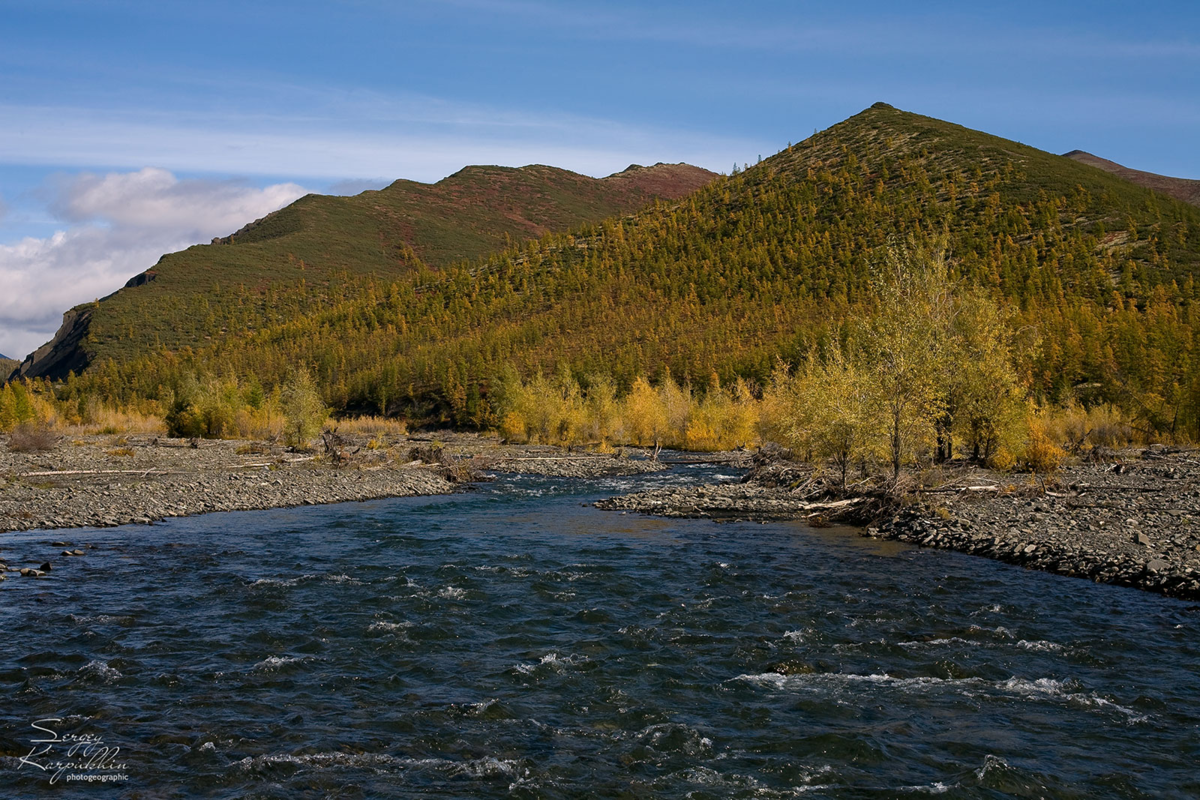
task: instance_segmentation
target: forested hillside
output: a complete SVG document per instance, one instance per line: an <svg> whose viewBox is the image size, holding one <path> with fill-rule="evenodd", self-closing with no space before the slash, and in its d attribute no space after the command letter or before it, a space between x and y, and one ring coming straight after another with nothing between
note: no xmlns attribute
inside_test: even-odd
<svg viewBox="0 0 1200 800"><path fill-rule="evenodd" d="M367 279L347 268L326 306L310 302L315 290L303 278L271 287L271 307L313 313L266 316L235 294L208 313L248 332L198 350L159 354L123 365L99 365L70 390L113 398L166 397L185 374L227 374L275 385L298 363L313 369L328 402L338 409L441 416L461 425L493 425L496 378L510 365L525 375L565 368L580 376L606 372L625 388L639 375L664 376L706 387L712 379L766 381L778 357L798 362L849 313L873 304L872 271L890 240L946 238L954 278L982 286L1017 309L1017 324L1036 344L1024 351L1018 370L1030 393L1049 401L1115 402L1156 426L1194 426L1200 366L1196 359L1195 273L1200 264L1200 210L1061 156L879 104L846 121L675 202L661 202L631 218L615 218L434 272L420 269L399 280Z"/></svg>
<svg viewBox="0 0 1200 800"><path fill-rule="evenodd" d="M714 173L684 164L634 167L600 180L554 167L469 167L433 185L401 180L383 189L348 197L309 195L232 235L167 255L121 290L97 303L82 305L69 314L57 341L39 351L22 371L29 376L65 377L68 370L80 371L97 360L125 361L159 350L202 346L230 335L242 336L345 299L342 283L367 277L389 282L424 269L438 269L462 260L475 259L513 243L639 210L658 198L678 198L713 180Z"/></svg>

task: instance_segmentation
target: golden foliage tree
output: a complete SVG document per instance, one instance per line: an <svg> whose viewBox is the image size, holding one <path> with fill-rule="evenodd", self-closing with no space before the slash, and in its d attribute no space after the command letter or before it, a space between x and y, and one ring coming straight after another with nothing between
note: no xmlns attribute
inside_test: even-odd
<svg viewBox="0 0 1200 800"><path fill-rule="evenodd" d="M785 445L814 459L831 461L839 475L842 488L846 488L848 469L856 461L868 461L877 449L885 427L877 397L868 375L854 360L846 357L840 348L833 348L825 359L810 358L794 376L781 367L771 383L769 405L777 410L776 433Z"/></svg>
<svg viewBox="0 0 1200 800"><path fill-rule="evenodd" d="M943 416L947 400L944 388L951 326L953 321L953 292L949 270L944 254L940 249L926 249L911 243L894 244L887 249L884 265L877 275L878 304L876 312L860 327L858 358L885 420L893 480L898 479L904 459L916 449L936 439L936 422Z"/></svg>

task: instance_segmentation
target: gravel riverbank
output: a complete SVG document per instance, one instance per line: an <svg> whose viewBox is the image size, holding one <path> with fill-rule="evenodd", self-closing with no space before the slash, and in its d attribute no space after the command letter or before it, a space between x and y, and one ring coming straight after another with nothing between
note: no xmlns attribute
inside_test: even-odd
<svg viewBox="0 0 1200 800"><path fill-rule="evenodd" d="M1072 465L1046 486L1030 484L1028 478L971 469L901 509L884 512L878 497L831 497L807 468L761 462L745 480L701 486L670 486L599 501L598 507L664 516L723 519L803 519L814 525L875 519L863 534L970 553L1032 568L1200 600L1200 460L1194 454L1153 449L1124 455L1114 463ZM553 447L500 445L496 438L441 432L433 436L387 437L370 448L365 437L342 439L339 453L299 454L271 444L231 441L182 441L149 436L94 436L60 441L53 451L14 453L0 437L0 532L112 526L218 511L249 510L454 492L464 481L483 479L489 471L578 479L657 472L672 467L672 461L653 461L638 450L619 455L573 454ZM749 466L748 454L733 454L729 466Z"/></svg>
<svg viewBox="0 0 1200 800"><path fill-rule="evenodd" d="M809 500L784 488L765 486L754 483L724 483L698 486L681 486L651 490L601 500L594 505L602 509L630 511L674 518L710 518L718 520L764 520L805 519L811 523L822 524L850 512L864 501L859 498L840 500Z"/></svg>
<svg viewBox="0 0 1200 800"><path fill-rule="evenodd" d="M247 510L418 495L443 494L454 490L454 484L432 468L420 464L400 463L384 455L339 467L309 455L286 453L282 448L231 441L202 441L192 448L187 441L145 437L88 437L39 453L15 453L0 447L0 530L11 531L149 523L164 518L219 511Z"/></svg>
<svg viewBox="0 0 1200 800"><path fill-rule="evenodd" d="M1032 568L1107 583L1128 586L1193 600L1200 599L1200 463L1190 454L1147 451L1110 464L1087 464L1070 467L1044 491L995 492L961 491L926 498L920 505L903 511L866 531L870 535L966 552Z"/></svg>
<svg viewBox="0 0 1200 800"><path fill-rule="evenodd" d="M661 462L647 459L621 458L603 455L584 456L522 456L503 458L487 469L493 471L517 474L541 475L550 477L583 478L610 477L652 473L668 470L670 466Z"/></svg>
<svg viewBox="0 0 1200 800"><path fill-rule="evenodd" d="M862 534L975 554L1031 568L1190 599L1200 599L1200 459L1194 454L1154 449L1123 454L1113 463L1071 465L1049 484L1031 483L1028 476L995 474L985 470L964 469L952 484L914 495L909 506L887 510L875 497L832 498L815 491L803 468L785 470L787 480L778 480L780 472L767 470L762 481L753 474L747 482L659 489L602 500L598 507L673 517L707 517L717 519L804 519L814 524L877 518Z"/></svg>

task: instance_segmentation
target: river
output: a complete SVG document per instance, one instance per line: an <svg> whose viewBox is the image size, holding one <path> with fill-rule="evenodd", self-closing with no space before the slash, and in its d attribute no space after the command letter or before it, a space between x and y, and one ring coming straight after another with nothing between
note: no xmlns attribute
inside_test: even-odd
<svg viewBox="0 0 1200 800"><path fill-rule="evenodd" d="M47 543L61 538L90 549L39 580L11 576L0 587L5 645L0 651L0 771L14 796L159 797L794 797L1194 797L1200 795L1200 645L1196 607L1163 597L1018 568L955 553L863 539L852 531L804 526L658 519L595 510L592 500L669 480L709 480L720 473L696 467L685 474L587 482L507 476L467 494L183 518L153 526L0 535L0 551L14 566L58 551ZM102 760L53 772L52 759L67 760L68 736L78 736Z"/></svg>

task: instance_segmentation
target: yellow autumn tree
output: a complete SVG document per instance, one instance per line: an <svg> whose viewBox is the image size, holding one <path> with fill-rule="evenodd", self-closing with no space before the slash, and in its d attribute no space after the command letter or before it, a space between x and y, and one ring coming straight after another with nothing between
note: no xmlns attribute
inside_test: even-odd
<svg viewBox="0 0 1200 800"><path fill-rule="evenodd" d="M634 380L631 388L622 405L622 413L625 423L625 428L629 441L640 446L648 446L661 447L667 431L668 421L667 409L662 397L644 376L640 376Z"/></svg>
<svg viewBox="0 0 1200 800"><path fill-rule="evenodd" d="M779 367L772 382L767 403L776 413L772 432L787 446L811 459L830 462L839 476L842 488L846 487L849 467L857 461L866 461L879 451L886 429L877 395L867 373L853 360L846 357L840 347L835 347L823 358L811 357L794 375Z"/></svg>

